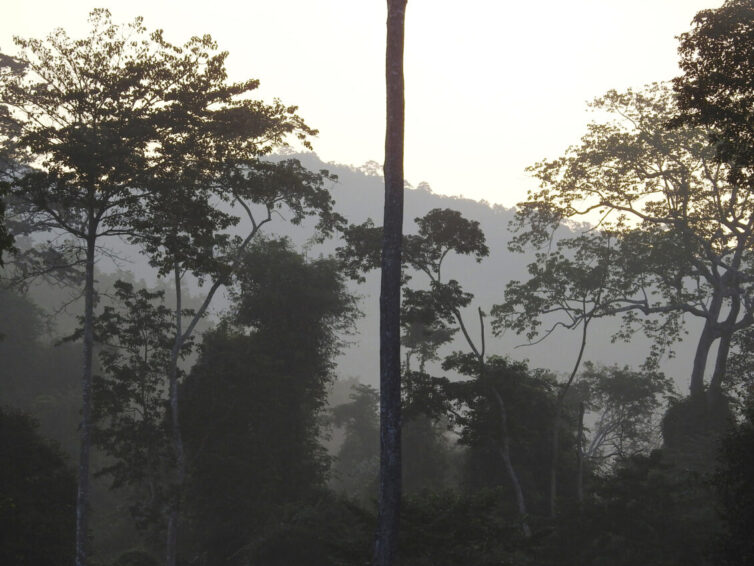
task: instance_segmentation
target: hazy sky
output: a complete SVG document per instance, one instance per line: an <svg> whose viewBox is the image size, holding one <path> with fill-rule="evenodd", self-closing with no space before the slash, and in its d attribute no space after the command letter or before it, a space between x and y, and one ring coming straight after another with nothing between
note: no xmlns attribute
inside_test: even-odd
<svg viewBox="0 0 754 566"><path fill-rule="evenodd" d="M533 184L523 169L543 157L557 157L569 145L578 141L589 118L584 103L611 88L622 89L671 78L677 74L676 35L685 31L697 10L720 7L722 0L466 0L408 0L406 28L406 178L415 185L427 180L435 192L486 200L513 207ZM286 104L297 104L308 124L321 130L314 149L325 160L359 166L370 159L382 163L384 136L384 48L386 5L385 0L282 0L208 1L128 0L92 2L88 0L7 2L0 25L0 50L13 53L12 36L41 37L56 27L64 27L73 37L87 30L86 16L93 7L109 7L118 23L142 15L148 28L162 27L171 41L181 43L193 35L209 33L230 53L228 63L232 79L259 78L261 98L280 97Z"/></svg>

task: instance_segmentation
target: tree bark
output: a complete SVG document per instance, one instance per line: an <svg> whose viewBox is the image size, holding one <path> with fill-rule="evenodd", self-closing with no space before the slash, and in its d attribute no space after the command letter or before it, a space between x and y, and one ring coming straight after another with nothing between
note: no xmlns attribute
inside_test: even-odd
<svg viewBox="0 0 754 566"><path fill-rule="evenodd" d="M398 563L397 549L401 492L400 353L400 333L401 249L403 215L404 89L403 66L404 29L406 0L388 0L386 63L386 132L384 174L385 180L384 229L381 269L380 321L380 465L378 519L373 562L374 566L391 566Z"/></svg>
<svg viewBox="0 0 754 566"><path fill-rule="evenodd" d="M177 260L174 267L174 280L176 296L175 319L175 339L171 354L169 373L169 397L172 441L175 460L175 490L172 494L168 515L166 550L166 566L175 566L177 561L177 545L179 524L180 504L185 480L186 470L185 455L179 418L178 381L178 362L181 350L185 339L182 328L182 304L180 266Z"/></svg>
<svg viewBox="0 0 754 566"><path fill-rule="evenodd" d="M584 424L585 404L582 400L579 405L579 415L577 439L577 500L581 508L584 498L583 478L584 476Z"/></svg>
<svg viewBox="0 0 754 566"><path fill-rule="evenodd" d="M85 566L87 562L88 540L88 513L90 486L91 412L91 400L94 336L93 328L94 314L94 264L96 248L96 228L93 214L90 212L88 220L89 228L86 243L84 302L83 362L82 389L82 404L80 428L80 447L77 490L76 511L76 566Z"/></svg>

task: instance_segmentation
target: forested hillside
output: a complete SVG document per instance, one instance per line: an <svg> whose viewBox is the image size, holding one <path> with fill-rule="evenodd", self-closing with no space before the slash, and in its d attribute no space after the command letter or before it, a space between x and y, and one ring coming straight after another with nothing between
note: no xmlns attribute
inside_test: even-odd
<svg viewBox="0 0 754 566"><path fill-rule="evenodd" d="M725 566L753 564L754 486L754 135L754 2L727 0L720 8L702 11L679 41L681 75L670 82L605 93L590 102L596 116L578 142L528 168L538 187L513 209L433 193L427 182L402 183L402 143L387 143L385 177L375 161L359 167L322 162L313 151L317 133L292 105L256 99L258 80L230 81L226 53L208 34L177 45L139 19L120 25L105 8L90 12L88 36L73 38L62 28L43 39L17 39L14 54L0 53L0 564L102 566L359 566L556 566ZM389 93L388 132L403 131L402 71L388 74ZM390 30L402 33L405 0L390 0ZM388 69L402 45L388 39Z"/></svg>

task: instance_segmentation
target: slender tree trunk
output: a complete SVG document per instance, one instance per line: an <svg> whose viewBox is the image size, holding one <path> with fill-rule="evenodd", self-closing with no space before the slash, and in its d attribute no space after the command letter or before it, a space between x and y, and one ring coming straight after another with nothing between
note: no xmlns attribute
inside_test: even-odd
<svg viewBox="0 0 754 566"><path fill-rule="evenodd" d="M378 521L373 562L374 566L391 566L397 563L397 549L401 492L400 353L400 301L401 251L403 212L404 91L403 64L404 29L406 0L388 0L386 63L386 89L387 95L385 157L384 169L385 185L384 228L381 275L380 316L380 445L381 449L379 486Z"/></svg>
<svg viewBox="0 0 754 566"><path fill-rule="evenodd" d="M494 385L490 384L494 396L497 402L499 409L501 425L501 445L499 451L504 463L507 472L513 488L518 510L522 523L522 529L525 537L528 538L532 535L528 520L528 514L523 491L518 475L512 462L510 451L510 439L507 424L507 413L504 401L498 390Z"/></svg>
<svg viewBox="0 0 754 566"><path fill-rule="evenodd" d="M557 468L559 456L559 439L560 421L565 398L577 374L582 359L586 344L589 321L585 319L582 330L582 336L580 348L578 355L571 373L563 388L558 395L556 401L556 407L552 425L551 438L550 486L549 497L549 507L550 517L554 518L556 514L557 500Z"/></svg>
<svg viewBox="0 0 754 566"><path fill-rule="evenodd" d="M175 470L176 474L174 490L172 494L168 515L166 550L166 566L175 566L177 561L177 545L179 525L180 504L185 480L186 470L185 455L179 417L178 382L178 362L180 353L184 340L182 325L182 304L180 266L176 261L174 272L176 298L175 317L176 324L175 333L175 339L171 354L169 373L169 397L172 441L175 460Z"/></svg>
<svg viewBox="0 0 754 566"><path fill-rule="evenodd" d="M584 426L585 404L582 400L579 405L579 415L577 439L577 500L581 508L584 498L584 487L583 483L584 475Z"/></svg>
<svg viewBox="0 0 754 566"><path fill-rule="evenodd" d="M89 232L86 243L86 254L84 300L83 365L82 388L82 404L80 430L80 449L76 509L76 566L85 566L87 562L88 540L88 513L90 486L91 411L92 368L93 360L94 334L93 330L94 312L94 268L96 236L96 228L92 214L89 214Z"/></svg>

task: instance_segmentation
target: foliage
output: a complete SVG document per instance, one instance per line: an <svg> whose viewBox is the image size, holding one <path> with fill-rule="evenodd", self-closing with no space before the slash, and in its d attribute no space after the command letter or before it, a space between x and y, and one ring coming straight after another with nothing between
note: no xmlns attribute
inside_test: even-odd
<svg viewBox="0 0 754 566"><path fill-rule="evenodd" d="M379 393L369 385L357 384L353 389L348 402L336 406L331 409L331 423L336 427L344 429L345 435L339 451L333 463L331 473L331 484L337 493L344 493L350 497L371 500L376 494L376 482L379 466Z"/></svg>
<svg viewBox="0 0 754 566"><path fill-rule="evenodd" d="M511 281L506 284L504 303L496 305L492 308L493 327L498 335L509 327L519 334L526 334L527 339L539 341L547 337L558 328L573 329L581 325L588 325L591 320L614 314L614 304L634 291L631 279L626 280L616 264L614 244L615 239L610 233L599 232L581 234L573 238L558 240L553 250L535 252L535 261L526 266L531 277L527 282Z"/></svg>
<svg viewBox="0 0 754 566"><path fill-rule="evenodd" d="M166 413L167 370L172 346L172 311L163 304L164 292L135 289L133 284L118 280L114 285L114 304L105 306L94 325L96 339L100 346L99 355L102 374L95 376L93 387L94 403L93 419L94 425L93 441L111 461L96 473L109 476L115 489L127 487L132 502L131 513L141 528L158 526L164 511L166 492L171 487L166 474L171 462ZM190 353L190 344L186 344L182 356Z"/></svg>
<svg viewBox="0 0 754 566"><path fill-rule="evenodd" d="M338 330L346 328L355 314L353 300L346 292L334 261L323 259L308 261L292 250L286 241L260 241L248 250L239 273L231 316L218 329L205 335L199 360L185 380L181 393L184 405L183 428L187 446L189 481L185 503L190 538L185 552L205 555L210 563L217 563L247 545L282 508L302 501L323 487L329 460L319 442L322 412L339 344Z"/></svg>
<svg viewBox="0 0 754 566"><path fill-rule="evenodd" d="M453 425L457 427L460 443L470 447L464 478L468 487L475 488L505 485L505 464L501 452L504 441L499 407L489 389L494 387L505 400L507 433L510 445L510 460L514 462L524 491L530 497L533 513L543 511L549 467L549 434L554 408L554 383L550 375L529 370L525 364L512 362L496 356L487 359L484 379L441 383L448 401ZM474 355L456 354L447 359L442 366L447 370L454 370L466 376L476 377L479 371ZM565 447L573 447L573 432L562 434ZM559 464L565 470L572 469L573 463L563 454ZM507 493L508 503L513 506L512 493Z"/></svg>
<svg viewBox="0 0 754 566"><path fill-rule="evenodd" d="M647 455L633 456L620 463L613 473L596 480L592 497L587 499L581 508L574 506L569 513L564 513L549 539L544 540L537 563L545 565L572 566L596 566L645 564L655 566L669 566L679 564L706 566L710 563L707 557L709 546L718 528L709 487L699 476L682 471L667 463L659 450Z"/></svg>
<svg viewBox="0 0 754 566"><path fill-rule="evenodd" d="M521 566L532 564L528 543L522 538L520 528L516 521L507 518L499 490L489 489L466 494L449 491L425 491L406 498L402 516L401 563L410 566L450 566L460 564L473 564L477 566L490 566L494 565Z"/></svg>
<svg viewBox="0 0 754 566"><path fill-rule="evenodd" d="M745 421L741 423L723 439L717 470L714 477L714 484L717 489L724 528L716 549L720 565L733 565L748 566L754 563L754 544L751 538L751 533L754 528L754 456L754 410L751 405L747 408Z"/></svg>
<svg viewBox="0 0 754 566"><path fill-rule="evenodd" d="M72 562L74 558L74 539L75 477L58 450L38 435L36 423L29 416L0 409L0 461L4 462L0 468L0 563L24 566L40 566L61 562Z"/></svg>
<svg viewBox="0 0 754 566"><path fill-rule="evenodd" d="M634 371L627 366L621 367L617 366L603 367L588 362L579 380L577 395L584 399L587 414L593 415L595 419L583 449L586 459L595 462L597 469L641 453L647 453L659 442L659 428L656 417L664 402L673 392L672 382L661 373L646 370Z"/></svg>
<svg viewBox="0 0 754 566"><path fill-rule="evenodd" d="M349 566L369 563L370 548L373 537L373 526L375 518L370 511L347 500L334 497L330 494L319 494L311 499L283 509L258 537L238 555L260 566L288 566L294 564L305 564L313 566Z"/></svg>
<svg viewBox="0 0 754 566"><path fill-rule="evenodd" d="M691 384L693 392L702 392L706 358L714 341L720 338L722 345L710 387L719 390L722 386L730 338L754 321L750 292L750 251L752 203L748 187L728 181L726 166L715 161L714 149L708 145L705 131L689 127L667 128L667 123L677 112L670 92L663 85L653 85L642 91L610 92L591 103L596 110L608 113L613 121L591 124L580 145L571 147L562 158L538 163L529 169L542 185L520 205L515 225L520 232L513 240L513 248L521 250L530 245L541 249L548 246L554 231L561 222L597 218L596 236L573 239L566 245L575 256L601 241L602 252L595 255L594 263L601 255L609 260L602 279L608 288L602 293L602 313L622 316L623 328L618 337L626 338L638 329L658 340L660 350L679 338L683 313L701 318L706 325L699 339ZM583 320L585 309L572 311ZM549 254L542 255L539 262L544 262Z"/></svg>
<svg viewBox="0 0 754 566"><path fill-rule="evenodd" d="M721 439L733 428L735 420L729 399L725 396L710 395L706 396L692 396L679 399L672 399L663 417L661 424L664 451L667 460L680 468L703 474L710 474L714 469Z"/></svg>
<svg viewBox="0 0 754 566"><path fill-rule="evenodd" d="M727 0L720 8L700 11L693 20L693 28L679 37L680 67L683 74L672 81L681 114L676 122L698 124L708 127L708 133L719 160L730 165L733 177L742 176L750 186L754 179L754 136L752 132L752 109L754 105L754 64L750 55L754 49L754 4L749 0Z"/></svg>
<svg viewBox="0 0 754 566"><path fill-rule="evenodd" d="M76 387L80 369L80 352L70 344L50 345L50 318L26 296L9 289L0 289L0 335L5 336L0 342L0 404L13 407L31 415L38 421L41 433L59 444L66 454L75 455L76 436L79 414L79 393Z"/></svg>

